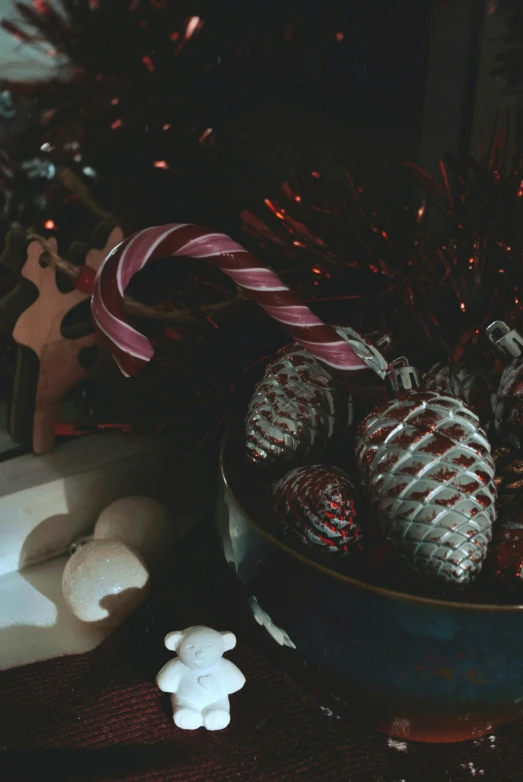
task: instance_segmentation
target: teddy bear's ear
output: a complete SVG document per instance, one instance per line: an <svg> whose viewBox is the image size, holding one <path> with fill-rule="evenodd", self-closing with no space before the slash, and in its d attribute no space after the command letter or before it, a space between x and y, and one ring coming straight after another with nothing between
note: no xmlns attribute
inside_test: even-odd
<svg viewBox="0 0 523 782"><path fill-rule="evenodd" d="M175 651L177 646L182 639L184 634L183 631L174 631L169 633L165 636L164 643L165 647L171 651Z"/></svg>
<svg viewBox="0 0 523 782"><path fill-rule="evenodd" d="M225 631L221 633L223 641L224 647L224 651L228 651L234 648L236 644L236 638L233 632Z"/></svg>

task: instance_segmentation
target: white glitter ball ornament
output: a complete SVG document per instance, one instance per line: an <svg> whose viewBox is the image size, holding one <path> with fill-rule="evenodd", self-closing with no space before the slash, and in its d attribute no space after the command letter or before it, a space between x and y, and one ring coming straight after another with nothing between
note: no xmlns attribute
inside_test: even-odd
<svg viewBox="0 0 523 782"><path fill-rule="evenodd" d="M100 622L117 625L139 605L147 594L149 583L149 573L146 565L140 554L125 543L113 540L92 540L78 548L66 563L62 580L62 589L65 601L77 618L85 622Z"/></svg>
<svg viewBox="0 0 523 782"><path fill-rule="evenodd" d="M171 545L177 536L170 514L164 506L149 497L136 495L124 497L113 502L102 511L95 526L93 536L97 540L117 540L125 543L139 551L150 567L154 567L164 562L172 553Z"/></svg>

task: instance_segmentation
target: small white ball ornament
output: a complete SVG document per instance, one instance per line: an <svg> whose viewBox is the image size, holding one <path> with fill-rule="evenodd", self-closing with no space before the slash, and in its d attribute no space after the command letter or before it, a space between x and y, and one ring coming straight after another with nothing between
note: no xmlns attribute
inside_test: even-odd
<svg viewBox="0 0 523 782"><path fill-rule="evenodd" d="M116 540L121 541L131 546L140 552L150 567L154 567L162 563L171 552L170 545L176 537L171 517L167 509L162 505L149 497L136 495L121 498L113 502L102 511L95 526L93 536L97 540Z"/></svg>
<svg viewBox="0 0 523 782"><path fill-rule="evenodd" d="M139 605L147 594L149 583L149 571L140 553L121 541L111 540L91 540L78 548L66 563L62 580L62 589L65 601L77 618L85 622L100 622L117 625Z"/></svg>

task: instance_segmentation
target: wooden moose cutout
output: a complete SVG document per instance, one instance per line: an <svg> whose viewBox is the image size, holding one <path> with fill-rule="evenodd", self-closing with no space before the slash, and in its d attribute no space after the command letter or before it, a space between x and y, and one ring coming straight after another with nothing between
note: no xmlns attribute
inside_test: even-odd
<svg viewBox="0 0 523 782"><path fill-rule="evenodd" d="M5 236L5 246L0 256L0 265L8 270L14 281L12 289L0 299L0 330L10 334L20 314L35 301L37 294L33 286L23 279L21 271L27 257L26 250L27 246L26 231L19 224L14 224Z"/></svg>
<svg viewBox="0 0 523 782"><path fill-rule="evenodd" d="M96 347L97 335L93 332L75 339L65 339L61 330L63 320L68 313L89 295L76 289L63 294L57 287L55 269L41 265L40 260L44 250L39 241L31 241L27 247L27 260L22 269L22 275L37 287L39 294L35 302L24 311L17 321L13 331L13 336L16 342L33 350L39 360L39 364L32 434L33 451L38 454L45 454L52 450L55 438L54 425L58 417L63 398L77 383L91 374L95 367L84 368L79 360L80 351ZM111 232L103 249L90 249L86 256L85 263L96 271L109 251L124 238L120 227L115 227ZM49 244L55 252L57 247L56 240L51 238Z"/></svg>

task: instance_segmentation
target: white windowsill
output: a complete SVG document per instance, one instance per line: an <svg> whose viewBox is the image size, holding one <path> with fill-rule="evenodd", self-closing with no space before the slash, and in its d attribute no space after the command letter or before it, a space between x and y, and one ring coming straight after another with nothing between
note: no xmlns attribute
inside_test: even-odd
<svg viewBox="0 0 523 782"><path fill-rule="evenodd" d="M23 571L8 573L0 576L0 670L54 657L60 655L82 653L94 648L108 635L109 631L90 626L77 620L64 603L61 590L61 579L67 556L62 556L34 566Z"/></svg>

